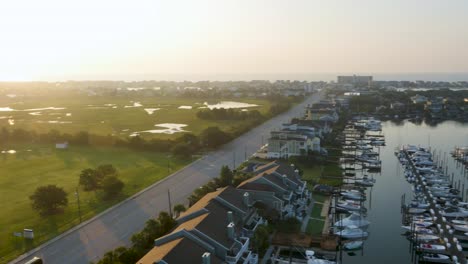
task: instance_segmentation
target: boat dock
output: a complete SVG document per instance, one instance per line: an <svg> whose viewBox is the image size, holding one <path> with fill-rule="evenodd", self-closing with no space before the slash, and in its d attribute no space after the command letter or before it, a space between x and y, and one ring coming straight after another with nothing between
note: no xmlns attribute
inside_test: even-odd
<svg viewBox="0 0 468 264"><path fill-rule="evenodd" d="M404 153L405 157L408 161L408 165L410 166L413 173L416 177L416 185L421 186L423 192L429 202L430 205L428 210L430 211L431 215L435 221L433 222L438 228L439 233L447 249L447 253L452 257L452 260L455 256L458 262L453 261L449 263L459 263L466 264L467 262L464 252L457 247L458 241L453 233L445 217L442 216L440 211L435 201L432 196L429 192L425 182L423 180L421 175L416 168L415 164L412 161L408 152L405 149ZM417 242L412 242L413 250L414 250L417 245ZM416 261L417 255L414 256L414 261Z"/></svg>

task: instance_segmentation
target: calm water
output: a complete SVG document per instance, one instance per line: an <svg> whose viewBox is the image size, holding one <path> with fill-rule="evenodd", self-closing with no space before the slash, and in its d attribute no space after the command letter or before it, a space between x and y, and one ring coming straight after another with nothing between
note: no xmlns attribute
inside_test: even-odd
<svg viewBox="0 0 468 264"><path fill-rule="evenodd" d="M377 181L373 188L368 190L368 200L364 203L368 210L368 220L372 222L369 228L370 235L365 243L363 251L354 252L356 256L350 256L343 252L343 263L348 264L370 264L411 263L411 258L409 254L409 242L402 236L400 206L400 198L403 193L407 193L407 202L411 194L410 185L405 180L400 166L394 154L395 149L399 146L406 144L426 146L430 143L431 148L436 150L443 159L445 152L445 160L447 160L448 174L454 173L456 181L463 183L462 171L461 167L456 165L449 153L457 145L468 145L468 125L464 125L454 122L445 122L433 127L424 124L418 125L407 122L398 125L391 122L383 122L382 126L387 146L380 148L382 163L382 170L380 174L373 174ZM468 188L468 182L465 187Z"/></svg>

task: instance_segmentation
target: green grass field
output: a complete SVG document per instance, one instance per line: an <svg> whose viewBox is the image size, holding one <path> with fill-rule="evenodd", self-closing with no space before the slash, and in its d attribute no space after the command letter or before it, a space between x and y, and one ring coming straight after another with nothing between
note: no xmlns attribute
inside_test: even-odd
<svg viewBox="0 0 468 264"><path fill-rule="evenodd" d="M88 96L80 95L66 96L62 95L56 97L52 96L41 98L20 97L12 99L0 98L0 109L8 107L19 110L51 107L66 108L59 110L15 111L0 111L0 127L19 128L45 133L55 129L61 132L73 134L80 131L86 131L92 134L105 135L113 135L125 138L134 132L157 129L156 124L167 123L186 124L185 130L198 134L208 126L217 126L228 132L243 124L245 120L231 121L233 120L219 121L203 120L196 117L196 113L203 107L205 100L197 98L168 97L116 96ZM208 101L208 103L213 104L223 101L233 101L259 105L256 107L250 107L245 109L259 111L266 114L271 105L267 100L238 98L240 99ZM172 135L164 134L153 134L143 133L142 137L172 138L181 135L177 133ZM152 114L146 113L145 108L160 108ZM131 106L137 101L143 106L137 107L124 107ZM192 109L177 109L181 106L192 106ZM9 119L13 120L13 125L9 124ZM36 111L36 115L30 115Z"/></svg>
<svg viewBox="0 0 468 264"><path fill-rule="evenodd" d="M313 188L313 183L328 184L326 185L338 186L342 184L342 172L340 168L335 164L328 164L323 166L303 167L303 172L302 179L310 183L308 188Z"/></svg>
<svg viewBox="0 0 468 264"><path fill-rule="evenodd" d="M32 248L70 228L79 223L78 210L75 194L75 190L78 185L79 174L83 169L103 164L113 164L119 172L119 178L125 183L124 195L117 200L104 202L93 192L79 191L83 219L88 219L112 205L137 192L177 170L190 162L169 157L164 153L136 152L128 149L110 148L77 147L73 146L66 150L56 150L54 146L42 145L16 145L6 148L16 150L17 154L0 154L0 187L1 193L0 206L1 210L0 217L0 263L12 258L27 250ZM39 185L55 184L65 189L68 194L68 206L63 214L46 218L42 218L32 209L29 197ZM33 228L36 236L33 243L27 243L21 238L14 239L13 232L19 232L25 228Z"/></svg>
<svg viewBox="0 0 468 264"><path fill-rule="evenodd" d="M322 234L323 228L325 223L324 220L312 219L310 219L307 226L306 230L306 234L307 233L311 235L318 235Z"/></svg>

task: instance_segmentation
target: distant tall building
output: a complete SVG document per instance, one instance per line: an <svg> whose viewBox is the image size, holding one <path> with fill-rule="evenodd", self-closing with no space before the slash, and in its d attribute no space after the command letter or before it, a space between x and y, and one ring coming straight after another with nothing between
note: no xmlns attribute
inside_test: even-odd
<svg viewBox="0 0 468 264"><path fill-rule="evenodd" d="M352 85L369 85L372 83L373 77L371 76L359 76L354 75L350 76L337 76L337 80L338 84L347 85L345 84Z"/></svg>

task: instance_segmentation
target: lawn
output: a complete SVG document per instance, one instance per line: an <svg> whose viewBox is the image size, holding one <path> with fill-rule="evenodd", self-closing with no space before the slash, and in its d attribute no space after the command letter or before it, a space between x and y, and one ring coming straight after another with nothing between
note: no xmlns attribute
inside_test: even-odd
<svg viewBox="0 0 468 264"><path fill-rule="evenodd" d="M72 146L66 150L56 150L54 146L42 145L17 145L6 148L16 150L17 154L0 154L0 187L1 193L0 206L2 210L0 214L0 263L36 246L79 223L77 203L75 193L79 178L78 176L81 170L103 164L113 164L119 172L119 177L125 184L123 196L116 200L105 202L98 198L94 192L79 191L83 219L88 219L112 205L139 191L189 163L189 160L180 160L170 157L165 153L140 152L119 148L108 148L80 147ZM65 189L68 194L68 206L63 214L43 219L32 209L29 197L34 191L37 186L54 184ZM24 242L13 237L13 232L19 232L25 228L34 228L35 235L34 244Z"/></svg>
<svg viewBox="0 0 468 264"><path fill-rule="evenodd" d="M321 234L325 223L323 220L313 219L309 219L309 221L305 232L311 235L319 235Z"/></svg>
<svg viewBox="0 0 468 264"><path fill-rule="evenodd" d="M8 107L16 110L37 109L49 107L63 108L65 109L55 109L27 111L6 111L0 112L0 127L6 127L11 129L20 128L45 133L55 129L63 133L73 134L80 131L86 131L92 134L105 135L112 135L125 138L135 132L149 130L162 129L154 125L168 123L185 124L184 130L197 134L210 126L217 126L228 132L246 123L246 120L226 120L216 121L199 119L195 114L204 107L205 100L197 98L161 96L144 97L140 95L126 96L105 95L101 96L86 96L77 94L63 95L38 97L0 98L0 109ZM237 98L233 101L258 105L259 106L244 108L248 110L257 110L264 114L268 112L271 105L267 100ZM153 138L170 138L177 137L181 133L170 134L156 134L142 133L142 137ZM215 104L221 101L232 101L233 99L208 101L209 104ZM157 109L151 115L145 110L150 108ZM193 109L179 109L180 106L189 106Z"/></svg>
<svg viewBox="0 0 468 264"><path fill-rule="evenodd" d="M333 186L338 186L342 184L342 171L337 164L330 163L323 166L318 165L311 167L303 167L303 172L302 179L310 183L309 188L313 188L313 185L317 183L330 185ZM323 175L321 174L323 169Z"/></svg>
<svg viewBox="0 0 468 264"><path fill-rule="evenodd" d="M316 218L322 218L321 215L321 213L323 206L322 204L315 203L312 210L311 215L311 217Z"/></svg>
<svg viewBox="0 0 468 264"><path fill-rule="evenodd" d="M317 193L313 193L312 198L313 196L314 201L317 202L321 203L325 202L325 201L329 196L323 194Z"/></svg>

